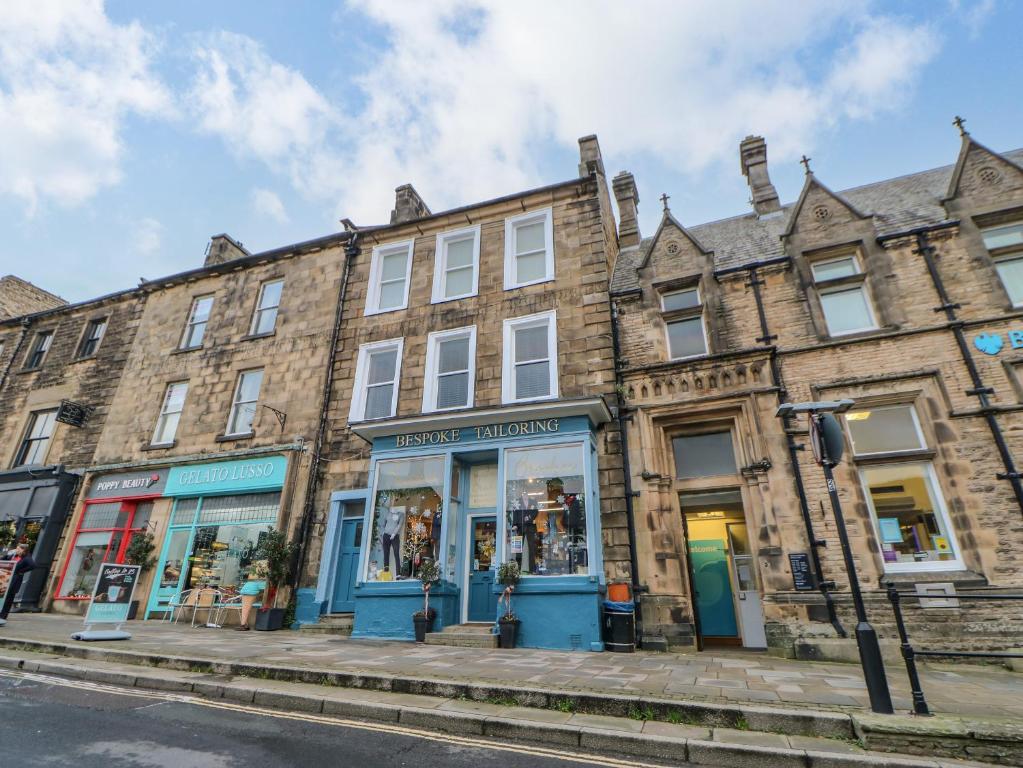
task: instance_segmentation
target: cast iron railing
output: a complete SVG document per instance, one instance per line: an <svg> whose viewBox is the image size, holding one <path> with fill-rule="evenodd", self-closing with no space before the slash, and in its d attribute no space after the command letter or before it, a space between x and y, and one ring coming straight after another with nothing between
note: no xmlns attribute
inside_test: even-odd
<svg viewBox="0 0 1023 768"><path fill-rule="evenodd" d="M947 595L923 594L915 592L899 592L892 582L887 582L887 595L892 605L897 629L899 635L901 652L904 659L912 693L914 713L920 715L931 715L921 685L915 661L916 657L991 658L1023 658L1023 653L984 651L920 650L914 648L909 639L900 603L901 597L936 600L999 600L1018 601L1023 600L1023 595L983 595L956 593Z"/></svg>

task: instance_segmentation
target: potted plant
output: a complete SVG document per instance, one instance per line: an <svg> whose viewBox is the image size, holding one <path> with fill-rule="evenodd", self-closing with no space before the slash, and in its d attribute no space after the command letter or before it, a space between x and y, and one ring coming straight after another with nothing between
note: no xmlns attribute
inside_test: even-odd
<svg viewBox="0 0 1023 768"><path fill-rule="evenodd" d="M520 568L517 562L509 561L500 565L497 575L497 582L505 587L500 602L504 604L504 613L499 620L499 647L510 649L516 646L518 628L520 621L512 610L511 601L511 595L520 578Z"/></svg>
<svg viewBox="0 0 1023 768"><path fill-rule="evenodd" d="M421 581L424 595L424 604L423 609L413 614L413 622L416 642L425 642L425 636L428 631L432 631L432 628L436 613L429 605L430 588L439 580L440 572L435 560L425 558L420 565L418 575Z"/></svg>
<svg viewBox="0 0 1023 768"><path fill-rule="evenodd" d="M154 535L147 531L133 536L125 552L125 563L141 566L140 575L154 566L156 559L154 553L156 548ZM136 618L140 600L132 600L129 607L128 619L132 620Z"/></svg>
<svg viewBox="0 0 1023 768"><path fill-rule="evenodd" d="M265 561L265 567L267 584L262 605L257 612L254 629L264 631L280 630L283 626L286 609L277 607L277 601L281 587L285 584L289 566L297 551L298 545L294 542L287 542L286 533L271 526L263 536L255 554L257 558Z"/></svg>

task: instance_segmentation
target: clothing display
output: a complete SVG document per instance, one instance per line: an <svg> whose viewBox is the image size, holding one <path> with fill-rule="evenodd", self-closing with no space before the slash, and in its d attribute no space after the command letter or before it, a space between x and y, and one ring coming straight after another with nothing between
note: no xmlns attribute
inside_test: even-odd
<svg viewBox="0 0 1023 768"><path fill-rule="evenodd" d="M397 535L391 535L385 532L381 538L383 549L383 555L384 569L387 570L390 566L390 555L393 550L394 562L397 568L401 562L400 545L400 537Z"/></svg>

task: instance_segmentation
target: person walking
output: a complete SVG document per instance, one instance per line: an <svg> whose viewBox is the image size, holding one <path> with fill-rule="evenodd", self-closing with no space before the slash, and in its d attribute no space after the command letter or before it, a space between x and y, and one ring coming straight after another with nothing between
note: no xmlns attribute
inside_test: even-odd
<svg viewBox="0 0 1023 768"><path fill-rule="evenodd" d="M17 545L15 549L8 553L6 559L15 561L15 565L11 579L10 585L0 610L0 619L6 620L17 594L21 587L25 574L36 567L36 563L29 553L29 545L25 541Z"/></svg>

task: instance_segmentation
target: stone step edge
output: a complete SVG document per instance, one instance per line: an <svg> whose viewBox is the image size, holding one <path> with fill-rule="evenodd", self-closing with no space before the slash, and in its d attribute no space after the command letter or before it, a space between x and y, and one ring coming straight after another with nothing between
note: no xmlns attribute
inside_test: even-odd
<svg viewBox="0 0 1023 768"><path fill-rule="evenodd" d="M457 712L378 702L354 701L267 689L224 681L203 680L200 673L180 673L197 679L130 673L125 671L0 655L0 667L118 686L192 694L212 699L222 699L282 711L329 715L359 720L395 723L428 731L528 742L551 747L565 747L661 760L719 766L743 766L755 764L777 768L939 768L968 765L902 755L856 754L730 743L632 732ZM84 659L93 664L106 664L100 661Z"/></svg>
<svg viewBox="0 0 1023 768"><path fill-rule="evenodd" d="M652 716L647 718L667 722L669 713L677 713L685 724L737 728L802 736L856 739L855 726L851 714L837 712L789 709L759 705L713 703L666 698L561 689L543 689L493 682L479 683L461 680L441 679L315 668L292 667L197 657L175 656L100 647L86 643L60 643L19 638L0 637L0 647L68 657L190 672L200 672L290 682L311 683L343 688L354 688L485 701L489 699L513 700L516 705L539 709L556 709L559 702L570 700L578 713L626 717L637 710Z"/></svg>

